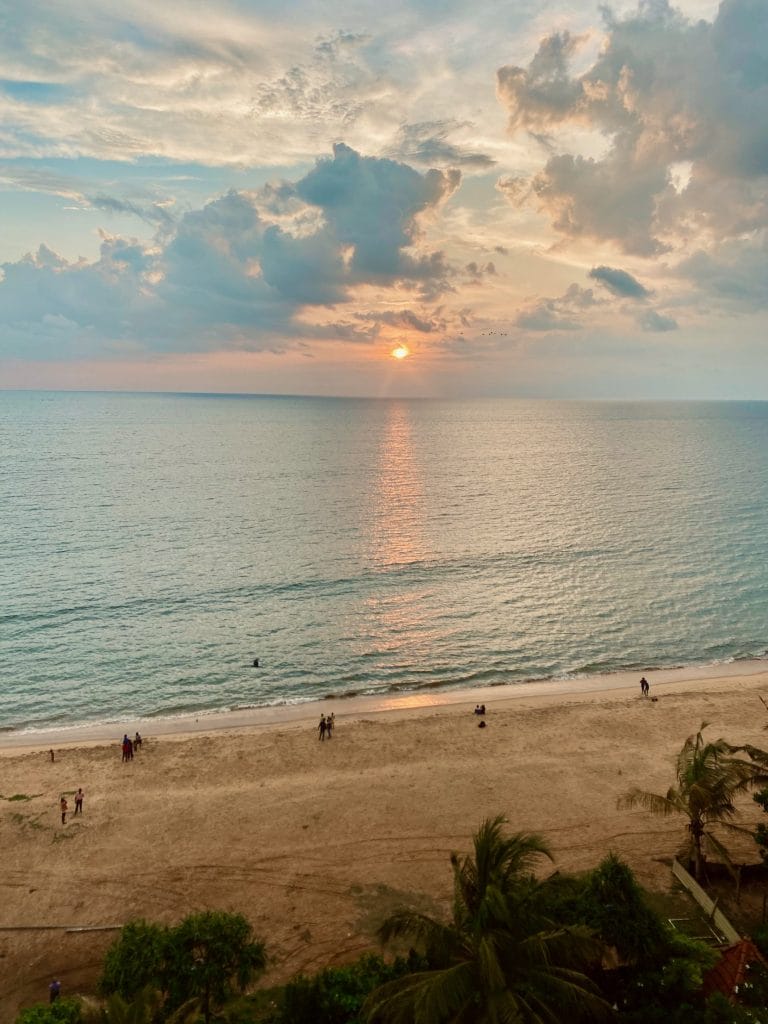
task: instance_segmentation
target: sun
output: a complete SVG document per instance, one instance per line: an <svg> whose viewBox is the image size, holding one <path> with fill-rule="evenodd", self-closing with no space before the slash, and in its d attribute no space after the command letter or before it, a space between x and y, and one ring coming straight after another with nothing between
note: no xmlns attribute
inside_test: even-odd
<svg viewBox="0 0 768 1024"><path fill-rule="evenodd" d="M390 353L393 358L397 360L403 360L410 355L410 349L405 345L401 344L394 348Z"/></svg>

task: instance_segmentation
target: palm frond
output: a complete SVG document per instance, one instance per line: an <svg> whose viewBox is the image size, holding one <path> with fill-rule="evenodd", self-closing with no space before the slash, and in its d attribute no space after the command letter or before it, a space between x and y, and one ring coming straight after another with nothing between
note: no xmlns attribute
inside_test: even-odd
<svg viewBox="0 0 768 1024"><path fill-rule="evenodd" d="M371 1024L438 1024L458 1017L474 997L476 989L473 980L471 964L465 962L444 970L420 972L402 977L386 983L371 993L363 1007L364 1018Z"/></svg>
<svg viewBox="0 0 768 1024"><path fill-rule="evenodd" d="M446 963L457 948L457 930L432 918L428 914L402 908L389 915L378 930L379 941L384 945L398 939L408 939L421 949L426 951L440 962Z"/></svg>
<svg viewBox="0 0 768 1024"><path fill-rule="evenodd" d="M622 809L631 809L638 806L648 810L657 815L668 816L675 813L679 813L679 807L675 799L670 797L672 790L665 796L644 791L638 788L633 788L617 800L617 808Z"/></svg>

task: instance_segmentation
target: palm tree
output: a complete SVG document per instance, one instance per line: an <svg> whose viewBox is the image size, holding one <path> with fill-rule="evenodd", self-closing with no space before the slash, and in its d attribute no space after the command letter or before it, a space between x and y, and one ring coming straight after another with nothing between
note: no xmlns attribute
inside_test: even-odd
<svg viewBox="0 0 768 1024"><path fill-rule="evenodd" d="M552 856L541 837L524 833L503 836L504 817L486 820L474 837L474 856L451 856L454 880L453 915L448 924L408 910L400 910L386 921L378 933L384 943L407 936L422 947L430 968L387 983L371 994L364 1008L369 1024L532 1024L583 1019L597 1020L610 1016L610 1009L580 968L599 959L600 946L585 928L555 928L536 911L537 883L531 872L538 859Z"/></svg>
<svg viewBox="0 0 768 1024"><path fill-rule="evenodd" d="M748 830L732 823L736 811L734 797L765 779L765 767L733 755L738 749L731 746L722 738L705 744L702 733L707 726L705 721L696 735L687 738L677 758L676 765L677 786L671 786L664 796L634 788L618 800L618 806L629 808L641 806L656 814L664 816L679 814L687 818L691 857L697 879L701 880L707 853L718 855L731 870L731 860L726 848L711 831L713 825L744 834L750 834Z"/></svg>

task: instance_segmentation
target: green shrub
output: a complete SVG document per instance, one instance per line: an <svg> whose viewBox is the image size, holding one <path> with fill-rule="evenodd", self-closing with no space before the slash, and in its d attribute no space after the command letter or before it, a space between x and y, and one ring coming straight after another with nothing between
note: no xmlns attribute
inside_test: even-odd
<svg viewBox="0 0 768 1024"><path fill-rule="evenodd" d="M107 952L99 985L100 994L107 996L116 993L129 1003L144 989L149 986L161 988L161 976L168 931L165 927L137 919L125 925L116 941Z"/></svg>
<svg viewBox="0 0 768 1024"><path fill-rule="evenodd" d="M362 1024L361 1009L368 995L375 989L386 982L423 968L424 964L416 954L387 963L379 956L367 954L348 966L328 968L311 977L300 976L289 983L284 990L282 1006L275 1019L275 1024Z"/></svg>
<svg viewBox="0 0 768 1024"><path fill-rule="evenodd" d="M266 965L264 944L253 939L251 926L243 915L216 911L208 911L189 916L166 933L162 973L162 988L168 993L168 1007L173 1010L194 997L200 999L205 1019L208 1020L211 1006L220 1006L236 991L243 991L254 975Z"/></svg>
<svg viewBox="0 0 768 1024"><path fill-rule="evenodd" d="M629 867L611 852L590 875L584 892L582 906L583 922L595 930L608 945L615 947L623 960L636 963L648 963L664 955L669 943L669 931L656 913L646 904L643 892Z"/></svg>
<svg viewBox="0 0 768 1024"><path fill-rule="evenodd" d="M61 998L52 1003L40 1003L21 1011L16 1020L16 1024L81 1024L82 1017L80 1000L70 998Z"/></svg>
<svg viewBox="0 0 768 1024"><path fill-rule="evenodd" d="M756 1017L748 1011L738 1006L732 1005L725 996L718 992L708 999L703 1019L704 1024L757 1024L761 1018Z"/></svg>
<svg viewBox="0 0 768 1024"><path fill-rule="evenodd" d="M768 956L768 924L763 924L754 930L752 937L753 942L764 956Z"/></svg>
<svg viewBox="0 0 768 1024"><path fill-rule="evenodd" d="M251 926L243 915L211 911L188 916L175 928L167 928L140 920L128 923L107 953L98 990L105 996L118 995L127 1003L133 1003L145 989L159 990L164 996L164 1010L169 1013L192 999L198 999L204 1016L208 1020L211 1007L221 1005L234 991L243 989L255 973L265 966L264 945L252 939Z"/></svg>

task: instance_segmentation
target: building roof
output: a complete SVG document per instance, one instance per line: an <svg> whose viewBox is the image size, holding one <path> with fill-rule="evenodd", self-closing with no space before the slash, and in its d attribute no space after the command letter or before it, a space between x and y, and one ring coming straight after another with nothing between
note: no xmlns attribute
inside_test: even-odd
<svg viewBox="0 0 768 1024"><path fill-rule="evenodd" d="M704 975L703 986L704 995L708 997L716 992L720 992L732 1003L737 1003L739 990L746 980L749 965L756 962L768 966L765 959L751 940L743 938L741 941L730 946L723 950L719 961Z"/></svg>

